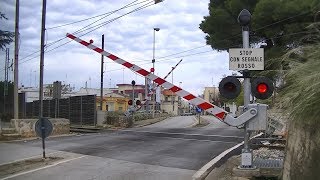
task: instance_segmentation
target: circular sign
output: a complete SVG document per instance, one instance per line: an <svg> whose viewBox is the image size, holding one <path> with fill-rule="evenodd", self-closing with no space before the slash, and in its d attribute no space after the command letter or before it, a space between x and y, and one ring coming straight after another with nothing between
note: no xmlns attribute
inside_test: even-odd
<svg viewBox="0 0 320 180"><path fill-rule="evenodd" d="M198 107L196 107L196 111L199 113L203 112L202 111L202 109Z"/></svg>
<svg viewBox="0 0 320 180"><path fill-rule="evenodd" d="M53 131L53 127L52 123L47 119L49 118L42 118L38 120L35 125L35 131L38 136L44 138L48 137L52 132Z"/></svg>

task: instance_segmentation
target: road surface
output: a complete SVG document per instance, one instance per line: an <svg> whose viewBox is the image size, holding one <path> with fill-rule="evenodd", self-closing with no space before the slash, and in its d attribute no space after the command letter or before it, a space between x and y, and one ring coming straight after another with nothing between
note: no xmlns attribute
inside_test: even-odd
<svg viewBox="0 0 320 180"><path fill-rule="evenodd" d="M62 163L41 169L11 176L9 179L13 179L24 180L28 179L39 180L46 179L50 180L61 179L75 179L79 180L96 179L126 179L130 180L141 179L191 179L192 175L205 164L220 153L229 148L242 141L242 131L222 124L213 117L206 117L210 122L209 127L193 128L189 127L195 122L194 116L183 116L173 118L148 126L140 128L134 128L110 132L91 134L86 134L75 136L54 138L50 138L46 141L46 145L48 153L65 153L69 156ZM19 154L19 158L29 157L41 153L41 140L33 140L31 141L0 144L0 149L3 156L6 156L7 162L12 153L18 153L23 150L23 154ZM4 162L1 156L0 164Z"/></svg>

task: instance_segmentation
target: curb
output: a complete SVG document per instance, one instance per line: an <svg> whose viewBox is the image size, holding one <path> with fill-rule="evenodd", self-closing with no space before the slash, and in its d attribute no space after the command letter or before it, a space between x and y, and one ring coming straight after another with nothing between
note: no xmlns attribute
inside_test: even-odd
<svg viewBox="0 0 320 180"><path fill-rule="evenodd" d="M221 160L225 159L226 156L230 153L237 150L239 148L244 144L243 140L242 142L226 150L217 156L206 164L193 175L192 178L194 180L204 180L211 171L215 168L217 164L221 162ZM260 133L250 138L251 139L261 136L264 133Z"/></svg>
<svg viewBox="0 0 320 180"><path fill-rule="evenodd" d="M157 118L154 118L159 120L152 122L151 122L144 124L133 126L133 128L138 127L142 127L157 123L162 121L170 117L161 117Z"/></svg>
<svg viewBox="0 0 320 180"><path fill-rule="evenodd" d="M27 138L23 138L12 140L10 140L0 141L0 143L7 143L14 142L29 141L34 140L41 139L41 137L31 137ZM50 136L47 138L46 139L61 137L65 137L74 136L78 134L72 133L68 134L66 134L58 135Z"/></svg>
<svg viewBox="0 0 320 180"><path fill-rule="evenodd" d="M188 126L185 127L187 128L191 128L197 125L198 123L198 119L194 116L193 115L193 120L194 120L193 124L192 124Z"/></svg>

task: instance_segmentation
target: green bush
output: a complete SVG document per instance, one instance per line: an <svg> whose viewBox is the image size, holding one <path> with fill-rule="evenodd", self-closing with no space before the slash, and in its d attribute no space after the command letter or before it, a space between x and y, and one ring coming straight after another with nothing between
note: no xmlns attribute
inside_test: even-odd
<svg viewBox="0 0 320 180"><path fill-rule="evenodd" d="M117 125L119 122L119 118L121 115L122 117L124 113L120 111L109 111L105 113L105 119L104 124L115 125Z"/></svg>

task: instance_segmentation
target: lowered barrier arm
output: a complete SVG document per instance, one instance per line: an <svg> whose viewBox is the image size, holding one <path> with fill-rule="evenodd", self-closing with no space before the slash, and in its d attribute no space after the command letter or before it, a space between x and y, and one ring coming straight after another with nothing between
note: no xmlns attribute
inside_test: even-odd
<svg viewBox="0 0 320 180"><path fill-rule="evenodd" d="M67 37L81 44L86 47L99 53L107 57L117 63L122 65L131 70L151 80L156 83L160 86L160 85L170 90L188 101L192 104L196 106L213 115L221 121L231 126L239 126L243 124L251 119L257 115L257 111L254 107L243 113L243 114L236 118L228 114L228 112L221 108L208 102L201 98L196 96L165 80L136 65L122 59L92 44L93 40L90 40L90 43L83 40L71 34L67 33Z"/></svg>

